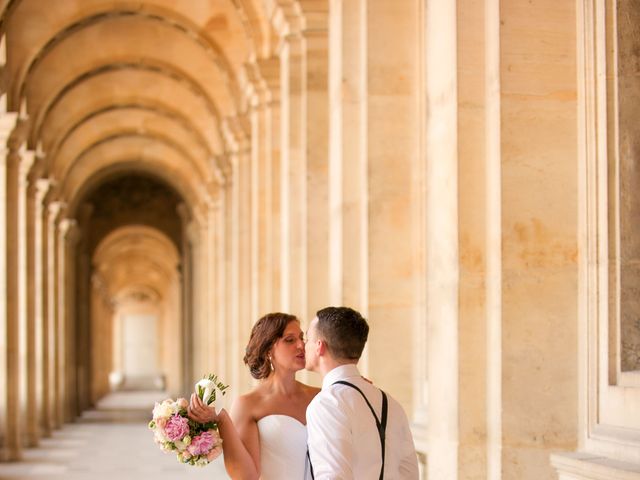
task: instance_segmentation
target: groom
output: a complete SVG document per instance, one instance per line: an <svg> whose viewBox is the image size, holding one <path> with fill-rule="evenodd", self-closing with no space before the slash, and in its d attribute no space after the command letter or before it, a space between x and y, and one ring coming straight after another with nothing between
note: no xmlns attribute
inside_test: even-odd
<svg viewBox="0 0 640 480"><path fill-rule="evenodd" d="M418 479L417 458L407 418L402 408L398 402L362 378L356 366L367 340L369 327L364 318L355 310L345 307L328 307L319 311L307 330L306 355L306 369L320 374L323 378L322 389L307 408L308 450L313 479L383 479L413 480Z"/></svg>

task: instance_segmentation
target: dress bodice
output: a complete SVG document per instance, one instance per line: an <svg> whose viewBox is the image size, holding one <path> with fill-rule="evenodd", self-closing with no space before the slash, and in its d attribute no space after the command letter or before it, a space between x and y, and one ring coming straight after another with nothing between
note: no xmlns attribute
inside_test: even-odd
<svg viewBox="0 0 640 480"><path fill-rule="evenodd" d="M260 440L260 454L261 480L271 480L296 479L303 480L311 478L306 457L307 445L307 433L306 426L296 419L290 416L277 414L273 414L261 418L257 423Z"/></svg>

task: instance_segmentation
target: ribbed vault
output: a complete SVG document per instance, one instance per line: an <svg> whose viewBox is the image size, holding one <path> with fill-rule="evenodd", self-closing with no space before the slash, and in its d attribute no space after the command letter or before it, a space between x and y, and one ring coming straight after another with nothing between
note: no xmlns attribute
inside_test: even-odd
<svg viewBox="0 0 640 480"><path fill-rule="evenodd" d="M7 46L5 72L8 109L21 112L22 130L28 149L37 150L40 170L55 183L57 195L62 202L76 203L87 181L100 181L100 176L130 169L149 172L165 179L184 196L191 209L210 201L209 191L224 180L228 167L225 155L229 147L223 133L225 122L244 110L246 101L241 93L244 64L270 50L270 30L260 2L236 0L176 2L170 0L128 1L57 2L54 8L43 9L39 0L12 0L3 2L0 30Z"/></svg>

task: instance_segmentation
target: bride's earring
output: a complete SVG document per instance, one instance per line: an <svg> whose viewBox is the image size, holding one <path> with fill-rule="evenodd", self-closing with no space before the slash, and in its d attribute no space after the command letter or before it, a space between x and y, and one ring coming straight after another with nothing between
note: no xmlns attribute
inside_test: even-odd
<svg viewBox="0 0 640 480"><path fill-rule="evenodd" d="M268 357L269 360L271 371L274 371L275 370L272 362L271 356Z"/></svg>

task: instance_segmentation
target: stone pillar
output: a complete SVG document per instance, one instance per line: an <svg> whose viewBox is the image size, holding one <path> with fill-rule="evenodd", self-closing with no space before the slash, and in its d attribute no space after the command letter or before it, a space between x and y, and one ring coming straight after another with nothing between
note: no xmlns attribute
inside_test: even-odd
<svg viewBox="0 0 640 480"><path fill-rule="evenodd" d="M220 206L219 196L222 189L220 183L210 183L207 187L208 199L207 197L206 216L207 228L205 234L205 239L207 252L206 287L204 294L204 301L206 305L206 314L205 323L207 331L206 342L207 352L206 350L205 367L207 372L215 372L219 375L223 375L222 367L219 362L221 356L218 350L218 334L219 324L223 322L224 318L220 313L219 303L221 300L219 296L218 273L221 266L218 262L218 243L219 239L218 230L219 226L218 221Z"/></svg>
<svg viewBox="0 0 640 480"><path fill-rule="evenodd" d="M370 352L387 352L389 341L399 344L412 341L413 333L415 264L413 251L412 200L413 177L416 171L425 165L418 162L418 70L416 62L420 40L417 29L418 2L414 0L401 0L390 3L383 0L367 1L366 11L367 33L366 59L367 71L366 142L368 206L367 211L367 309L364 313L368 316L371 329L368 343ZM413 354L411 348L403 348L397 352L392 363L383 355L374 355L364 359L363 370L375 373L375 382L392 393L408 411L412 411ZM407 373L399 377L398 370ZM448 164L450 160L438 159ZM447 211L450 216L456 211Z"/></svg>
<svg viewBox="0 0 640 480"><path fill-rule="evenodd" d="M279 224L274 219L274 203L278 202L278 193L273 187L274 176L273 168L275 163L273 146L274 136L273 112L274 78L279 75L279 66L276 57L248 64L246 69L248 81L246 95L250 106L251 142L251 275L252 282L251 289L251 318L253 322L266 313L274 310L274 286L272 282L274 278L274 230L278 230Z"/></svg>
<svg viewBox="0 0 640 480"><path fill-rule="evenodd" d="M82 232L75 252L76 262L76 299L75 303L77 315L77 338L76 342L77 348L76 362L77 378L77 405L76 416L80 414L91 406L91 375L92 365L98 353L91 348L91 341L93 334L91 320L91 260L88 250L87 237L86 233L93 208L91 204L84 203L77 208L78 232Z"/></svg>
<svg viewBox="0 0 640 480"><path fill-rule="evenodd" d="M91 277L91 312L90 317L92 333L91 342L91 350L93 354L93 361L91 365L91 403L94 404L109 391L109 374L120 367L115 363L120 361L118 354L115 350L120 347L118 342L114 342L117 325L117 319L115 319L115 306L104 280L98 271L94 270ZM178 389L169 377L167 384L168 391L172 391L172 387ZM174 333L171 338L178 338ZM179 358L176 354L172 359Z"/></svg>
<svg viewBox="0 0 640 480"><path fill-rule="evenodd" d="M330 52L329 81L330 134L329 175L329 269L330 303L336 305L349 305L363 312L367 311L368 261L367 248L367 193L366 88L367 62L363 51L366 47L366 0L333 0L330 5L329 48Z"/></svg>
<svg viewBox="0 0 640 480"><path fill-rule="evenodd" d="M307 311L306 260L306 171L304 134L306 130L303 100L305 85L304 45L300 27L300 16L289 3L276 10L275 24L281 39L278 51L280 62L281 107L281 156L280 160L281 220L280 256L281 264L281 307L284 311L301 316Z"/></svg>
<svg viewBox="0 0 640 480"><path fill-rule="evenodd" d="M18 344L15 296L17 285L17 269L15 253L15 236L17 232L15 213L17 189L17 159L10 153L7 142L16 124L17 115L3 112L0 116L0 350L1 354L0 359L0 461L20 459L20 440L17 428L18 410L19 376L16 348Z"/></svg>
<svg viewBox="0 0 640 480"><path fill-rule="evenodd" d="M64 383L64 393L62 398L64 411L63 416L65 422L71 422L75 420L78 411L77 386L77 347L75 298L76 292L76 254L79 237L79 231L75 219L65 218L60 223L60 263L63 267L60 273L60 278L64 285L60 295L61 309L60 320L65 342L61 348L61 376Z"/></svg>
<svg viewBox="0 0 640 480"><path fill-rule="evenodd" d="M38 445L39 435L39 397L41 393L38 383L37 347L40 343L38 339L40 333L35 317L35 251L35 233L34 229L35 219L35 187L32 175L37 175L38 165L34 167L35 151L24 151L21 155L19 178L19 242L21 246L19 261L20 289L20 324L22 325L21 346L23 350L25 372L22 383L21 416L25 426L24 445L32 447Z"/></svg>
<svg viewBox="0 0 640 480"><path fill-rule="evenodd" d="M182 315L181 328L181 346L180 357L182 364L180 386L182 391L191 391L190 379L193 377L192 372L191 354L193 349L193 281L193 251L188 232L188 226L191 220L190 213L186 205L182 204L177 208L182 221L182 267L181 274L182 286L181 311Z"/></svg>
<svg viewBox="0 0 640 480"><path fill-rule="evenodd" d="M428 478L454 480L459 478L458 466L459 424L459 395L458 256L458 186L457 51L456 4L451 2L429 2L425 13L426 79L426 107L428 114L426 126L427 196L427 311L428 329L427 362L429 385Z"/></svg>
<svg viewBox="0 0 640 480"><path fill-rule="evenodd" d="M551 451L575 445L577 409L577 281L578 277L576 147L577 112L576 105L576 28L575 5L571 3L561 4L548 0L526 4L511 0L500 2L501 168L502 293L501 350L502 354L501 395L502 479L507 480L529 480L552 479L556 475L548 460ZM521 23L524 18L530 35L523 34Z"/></svg>
<svg viewBox="0 0 640 480"><path fill-rule="evenodd" d="M226 333L233 338L230 361L232 376L237 385L248 388L252 380L242 362L244 351L254 319L251 319L251 156L248 118L236 117L225 121L225 134L231 165L230 188L227 207L230 221L228 235L231 258L231 282L227 300L231 302L230 330Z"/></svg>
<svg viewBox="0 0 640 480"><path fill-rule="evenodd" d="M64 207L61 201L53 201L48 204L47 233L47 316L48 358L46 362L48 366L48 381L50 400L50 410L52 427L56 429L61 427L63 422L61 397L62 391L60 372L59 311L59 243L58 218Z"/></svg>
<svg viewBox="0 0 640 480"><path fill-rule="evenodd" d="M222 195L221 216L222 231L224 235L219 247L219 254L224 262L224 270L220 274L223 279L220 292L223 297L224 313L224 329L220 332L226 347L222 351L226 353L226 373L230 383L238 377L240 365L237 356L241 352L237 342L241 341L236 337L238 316L237 309L237 229L234 220L237 215L235 211L237 207L237 202L235 202L237 186L237 163L231 154L227 154L225 161L227 168L225 174L225 187Z"/></svg>
<svg viewBox="0 0 640 480"><path fill-rule="evenodd" d="M7 275L6 279L7 355L8 380L7 385L7 430L6 443L8 460L18 460L22 458L23 432L22 411L23 382L25 377L26 359L23 340L25 336L24 326L20 320L25 320L20 314L21 299L20 282L20 238L19 183L20 153L11 147L7 156L6 171L6 263Z"/></svg>
<svg viewBox="0 0 640 480"><path fill-rule="evenodd" d="M209 261L208 255L207 234L208 228L205 207L197 204L194 208L194 217L186 229L192 246L193 264L193 338L192 342L193 350L190 354L192 365L192 370L196 376L187 380L191 382L204 373L207 363L207 353L208 329L207 316L206 293L208 287L206 283L207 279L206 273Z"/></svg>
<svg viewBox="0 0 640 480"><path fill-rule="evenodd" d="M223 172L223 177L219 186L215 188L210 188L212 197L211 216L212 253L211 257L213 282L214 287L211 293L212 309L212 317L214 321L211 343L214 353L209 360L214 363L216 373L227 382L230 377L229 366L227 361L228 351L226 333L229 327L229 321L227 312L229 307L226 301L227 284L226 280L227 270L227 260L226 255L227 233L225 229L225 197L227 190L226 172Z"/></svg>
<svg viewBox="0 0 640 480"><path fill-rule="evenodd" d="M280 130L281 126L280 105L280 62L277 56L262 60L258 60L258 67L266 89L266 99L264 116L265 128L265 147L264 154L266 162L265 173L269 175L269 180L265 181L266 194L270 208L267 212L263 210L261 214L265 216L265 232L268 232L269 239L265 241L265 272L259 283L265 291L261 306L264 305L262 313L281 310L280 304L281 296L281 252L280 248L281 230L281 196L280 192L281 172L280 164L281 158L281 137Z"/></svg>
<svg viewBox="0 0 640 480"><path fill-rule="evenodd" d="M46 179L36 179L29 187L35 189L34 211L34 289L35 319L37 335L36 342L37 385L36 390L40 392L38 396L38 407L40 422L40 429L42 436L49 437L53 428L50 407L50 386L48 382L48 356L49 348L47 282L48 273L47 266L47 209L44 203L45 198L51 187L51 182Z"/></svg>

